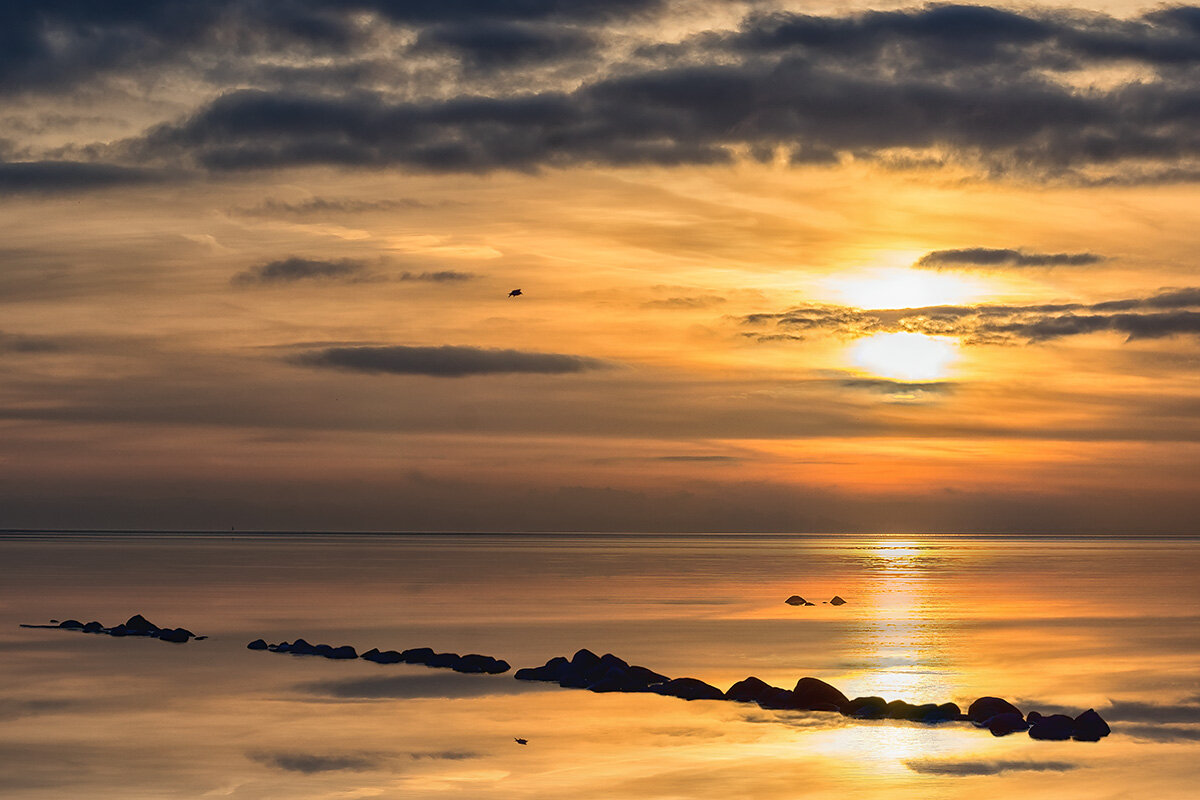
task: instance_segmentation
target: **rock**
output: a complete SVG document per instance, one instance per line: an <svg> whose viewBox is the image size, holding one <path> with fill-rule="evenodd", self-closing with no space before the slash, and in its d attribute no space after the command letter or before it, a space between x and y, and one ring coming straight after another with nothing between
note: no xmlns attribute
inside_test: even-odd
<svg viewBox="0 0 1200 800"><path fill-rule="evenodd" d="M426 666L437 668L452 668L458 661L460 657L457 653L435 653L427 658L424 662Z"/></svg>
<svg viewBox="0 0 1200 800"><path fill-rule="evenodd" d="M359 658L381 664L386 664L399 663L403 660L399 652L392 650L380 652L375 648L359 656Z"/></svg>
<svg viewBox="0 0 1200 800"><path fill-rule="evenodd" d="M268 650L268 644L262 639L260 638L253 641L247 645L247 649L254 650Z"/></svg>
<svg viewBox="0 0 1200 800"><path fill-rule="evenodd" d="M816 605L812 602L810 602L806 601L803 605L807 607L808 606L813 606Z"/></svg>
<svg viewBox="0 0 1200 800"><path fill-rule="evenodd" d="M357 653L354 647L347 645L332 648L332 652L325 655L328 658L339 660L357 659Z"/></svg>
<svg viewBox="0 0 1200 800"><path fill-rule="evenodd" d="M118 625L106 630L109 636L122 637L130 635L131 632L123 625Z"/></svg>
<svg viewBox="0 0 1200 800"><path fill-rule="evenodd" d="M1019 713L1011 713L1007 712L995 715L980 725L989 729L993 736L1004 736L1016 732L1026 730L1029 726Z"/></svg>
<svg viewBox="0 0 1200 800"><path fill-rule="evenodd" d="M461 657L458 664L452 667L456 671L471 674L500 674L509 670L510 666L507 662L483 655L477 654L468 654Z"/></svg>
<svg viewBox="0 0 1200 800"><path fill-rule="evenodd" d="M135 614L124 623L124 627L132 634L149 634L160 629L157 626L147 620L141 614Z"/></svg>
<svg viewBox="0 0 1200 800"><path fill-rule="evenodd" d="M1034 739L1043 740L1065 740L1071 738L1074 726L1074 721L1069 715L1055 714L1043 718L1035 725L1029 727L1029 736Z"/></svg>
<svg viewBox="0 0 1200 800"><path fill-rule="evenodd" d="M787 604L794 606L802 606L806 604L806 601L801 597L797 595L793 595L788 598L784 601Z"/></svg>
<svg viewBox="0 0 1200 800"><path fill-rule="evenodd" d="M848 702L841 711L844 715L858 719L883 719L887 714L888 703L881 697L873 696L858 697Z"/></svg>
<svg viewBox="0 0 1200 800"><path fill-rule="evenodd" d="M834 596L828 603L832 605L838 606L846 604L845 600L839 596Z"/></svg>
<svg viewBox="0 0 1200 800"><path fill-rule="evenodd" d="M643 666L633 665L629 667L630 679L647 688L657 684L665 683L670 680L667 676L660 674Z"/></svg>
<svg viewBox="0 0 1200 800"><path fill-rule="evenodd" d="M918 707L903 700L895 700L888 703L886 709L886 714L887 718L895 720L911 720L915 719L915 715Z"/></svg>
<svg viewBox="0 0 1200 800"><path fill-rule="evenodd" d="M761 708L774 710L789 710L797 708L795 698L792 691L777 687L771 686L760 695L757 701Z"/></svg>
<svg viewBox="0 0 1200 800"><path fill-rule="evenodd" d="M407 649L400 652L401 660L406 663L426 663L427 659L435 655L434 651L431 648L425 647Z"/></svg>
<svg viewBox="0 0 1200 800"><path fill-rule="evenodd" d="M1096 741L1110 734L1111 729L1099 714L1093 709L1089 709L1082 714L1075 718L1072 733L1072 738L1078 741Z"/></svg>
<svg viewBox="0 0 1200 800"><path fill-rule="evenodd" d="M309 643L304 638L297 638L288 648L285 652L295 655L312 655L316 654L316 650L315 646Z"/></svg>
<svg viewBox="0 0 1200 800"><path fill-rule="evenodd" d="M1031 711L1026 716L1026 721L1032 726L1045 719L1043 715L1036 711Z"/></svg>
<svg viewBox="0 0 1200 800"><path fill-rule="evenodd" d="M999 714L1014 713L1021 717L1020 710L1007 701L1000 698L986 696L977 699L968 708L967 716L973 722L982 723Z"/></svg>
<svg viewBox="0 0 1200 800"><path fill-rule="evenodd" d="M174 629L161 629L157 631L157 638L163 641L178 643L184 643L188 642L192 635L187 629L178 628Z"/></svg>
<svg viewBox="0 0 1200 800"><path fill-rule="evenodd" d="M724 697L729 700L740 702L757 702L764 693L775 688L756 677L751 676L736 683L726 691Z"/></svg>
<svg viewBox="0 0 1200 800"><path fill-rule="evenodd" d="M540 667L519 669L514 674L515 679L522 680L560 682L570 664L566 658L559 656L550 659L546 664Z"/></svg>
<svg viewBox="0 0 1200 800"><path fill-rule="evenodd" d="M685 677L670 680L665 683L654 686L649 690L660 694L677 697L690 701L699 699L718 700L724 699L724 692L698 679Z"/></svg>
<svg viewBox="0 0 1200 800"><path fill-rule="evenodd" d="M815 706L832 706L839 709L846 705L849 701L842 692L824 681L810 677L801 677L792 692L797 709L818 710Z"/></svg>
<svg viewBox="0 0 1200 800"><path fill-rule="evenodd" d="M84 627L83 623L73 619L69 619L58 623L58 628L69 629L81 629Z"/></svg>
<svg viewBox="0 0 1200 800"><path fill-rule="evenodd" d="M102 624L97 621L91 621L82 626L82 631L86 633L104 633L105 629Z"/></svg>
<svg viewBox="0 0 1200 800"><path fill-rule="evenodd" d="M922 712L916 719L921 722L932 724L949 721L956 721L962 719L963 715L960 708L954 703L947 702L939 705L930 704L922 705L920 709L929 709Z"/></svg>

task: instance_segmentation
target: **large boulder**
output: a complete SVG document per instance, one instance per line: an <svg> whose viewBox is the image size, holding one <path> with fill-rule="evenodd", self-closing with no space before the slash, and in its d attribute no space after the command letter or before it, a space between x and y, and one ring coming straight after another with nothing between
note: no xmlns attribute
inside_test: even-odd
<svg viewBox="0 0 1200 800"><path fill-rule="evenodd" d="M888 715L888 704L885 699L877 696L856 697L842 707L842 714L858 719L881 719Z"/></svg>
<svg viewBox="0 0 1200 800"><path fill-rule="evenodd" d="M124 627L132 634L136 634L147 635L160 629L158 627L139 614L135 614L124 623Z"/></svg>
<svg viewBox="0 0 1200 800"><path fill-rule="evenodd" d="M968 708L967 716L972 722L982 723L999 714L1016 714L1021 717L1021 711L1009 702L997 697L986 696L977 699Z"/></svg>
<svg viewBox="0 0 1200 800"><path fill-rule="evenodd" d="M725 692L725 699L741 702L757 702L764 693L775 688L753 675L736 683Z"/></svg>
<svg viewBox="0 0 1200 800"><path fill-rule="evenodd" d="M792 691L796 709L819 710L828 710L831 706L836 710L846 705L849 701L843 693L828 683L812 677L801 677Z"/></svg>
<svg viewBox="0 0 1200 800"><path fill-rule="evenodd" d="M1096 741L1108 735L1111 731L1110 727L1094 709L1089 709L1082 714L1075 718L1072 733L1072 738L1078 741Z"/></svg>
<svg viewBox="0 0 1200 800"><path fill-rule="evenodd" d="M887 704L886 711L887 718L895 720L912 720L916 718L917 712L919 707L907 702L903 700L893 700Z"/></svg>
<svg viewBox="0 0 1200 800"><path fill-rule="evenodd" d="M1069 715L1055 714L1043 718L1029 728L1029 737L1040 740L1065 740L1071 738L1074 728L1075 721Z"/></svg>
<svg viewBox="0 0 1200 800"><path fill-rule="evenodd" d="M551 658L544 666L518 669L514 674L514 678L520 680L558 682L562 679L571 663L564 657L558 656Z"/></svg>
<svg viewBox="0 0 1200 800"><path fill-rule="evenodd" d="M930 724L963 719L963 715L960 708L954 703L947 702L942 704L926 704L918 707L918 714L914 717L917 721Z"/></svg>
<svg viewBox="0 0 1200 800"><path fill-rule="evenodd" d="M677 697L687 700L697 700L701 699L718 700L724 699L724 692L711 685L697 679L685 677L673 679L661 684L651 687L650 691L665 695Z"/></svg>
<svg viewBox="0 0 1200 800"><path fill-rule="evenodd" d="M82 626L82 631L86 633L104 633L105 629L103 625L97 621L91 621Z"/></svg>
<svg viewBox="0 0 1200 800"><path fill-rule="evenodd" d="M1029 725L1019 713L1006 713L995 714L985 722L976 724L989 729L993 736L1003 736L1028 729Z"/></svg>
<svg viewBox="0 0 1200 800"><path fill-rule="evenodd" d="M794 696L791 690L771 686L759 696L757 702L761 708L773 710L789 710L797 708Z"/></svg>

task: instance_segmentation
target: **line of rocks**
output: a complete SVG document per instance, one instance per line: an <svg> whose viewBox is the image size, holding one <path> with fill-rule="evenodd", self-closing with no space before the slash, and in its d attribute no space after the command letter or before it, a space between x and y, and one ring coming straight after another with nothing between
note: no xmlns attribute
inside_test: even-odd
<svg viewBox="0 0 1200 800"><path fill-rule="evenodd" d="M918 704L872 696L849 699L840 690L817 678L802 676L791 690L773 686L753 676L738 682L725 691L694 678L671 678L642 666L633 665L612 654L599 655L582 648L572 658L554 657L540 667L519 669L513 676L519 680L554 682L564 687L583 688L596 692L647 692L693 700L703 699L755 703L764 709L814 711L836 713L855 719L891 719L933 724L955 721L970 721L998 736L1026 729L1034 739L1073 739L1081 741L1097 741L1111 731L1098 713L1091 709L1074 718L1064 715L1043 716L1033 711L1026 719L1015 706L999 698L985 697L973 702L965 715L955 703Z"/></svg>
<svg viewBox="0 0 1200 800"><path fill-rule="evenodd" d="M428 647L413 648L402 651L389 650L383 651L374 648L359 655L351 645L344 645L336 647L326 644L311 644L302 638L289 642L270 644L260 638L248 644L246 649L282 653L300 656L318 656L338 660L360 659L382 664L404 663L419 664L435 668L447 668L458 672L470 674L502 674L510 669L508 662L481 654L439 653Z"/></svg>
<svg viewBox="0 0 1200 800"><path fill-rule="evenodd" d="M792 595L784 601L786 604L794 606L814 606L814 603L798 595ZM848 602L836 594L830 601L822 601L823 604L838 606L844 605Z"/></svg>
<svg viewBox="0 0 1200 800"><path fill-rule="evenodd" d="M92 634L101 634L117 637L135 636L154 638L171 643L185 643L193 639L202 640L207 636L198 636L186 628L160 627L152 623L140 614L135 614L124 623L109 628L96 621L84 623L74 619L62 621L51 620L49 625L23 624L19 627L69 630Z"/></svg>

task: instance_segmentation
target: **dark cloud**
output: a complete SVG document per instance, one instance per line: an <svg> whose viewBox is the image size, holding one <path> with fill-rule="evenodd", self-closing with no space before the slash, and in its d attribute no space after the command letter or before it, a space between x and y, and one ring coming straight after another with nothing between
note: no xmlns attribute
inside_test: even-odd
<svg viewBox="0 0 1200 800"><path fill-rule="evenodd" d="M259 214L291 214L300 215L333 213L356 214L367 212L406 209L431 208L432 204L412 198L404 198L377 200L360 200L349 198L335 198L315 197L303 201L289 202L269 198L256 207L242 210L248 213Z"/></svg>
<svg viewBox="0 0 1200 800"><path fill-rule="evenodd" d="M471 273L449 270L441 270L416 273L406 271L399 274L396 279L405 282L413 281L442 283L447 283L468 281L474 279L475 275Z"/></svg>
<svg viewBox="0 0 1200 800"><path fill-rule="evenodd" d="M445 50L453 53L466 64L474 68L489 69L562 59L568 56L578 58L595 50L597 43L593 37L581 29L565 26L536 25L491 21L480 21L432 26L422 31L414 46L417 51L430 50Z"/></svg>
<svg viewBox="0 0 1200 800"><path fill-rule="evenodd" d="M63 343L46 337L11 334L0 330L0 353L32 354L53 352L57 352L64 349Z"/></svg>
<svg viewBox="0 0 1200 800"><path fill-rule="evenodd" d="M352 259L330 260L307 259L293 256L253 267L235 275L231 280L234 285L261 285L293 283L300 281L325 280L353 282L369 279L371 275L364 262Z"/></svg>
<svg viewBox="0 0 1200 800"><path fill-rule="evenodd" d="M327 367L366 373L403 374L453 378L478 375L523 373L540 374L570 374L606 368L611 365L596 359L575 355L455 346L422 347L416 346L387 346L383 347L335 347L300 355L294 359L295 363L315 367Z"/></svg>
<svg viewBox="0 0 1200 800"><path fill-rule="evenodd" d="M720 296L711 295L674 297L658 300L643 302L643 307L652 308L675 309L681 310L704 309L725 303L726 299Z"/></svg>
<svg viewBox="0 0 1200 800"><path fill-rule="evenodd" d="M984 248L970 248L933 251L923 256L916 262L916 266L937 268L959 266L1002 266L1025 267L1080 266L1095 264L1106 260L1103 256L1090 253L1028 253L1020 250Z"/></svg>
<svg viewBox="0 0 1200 800"><path fill-rule="evenodd" d="M742 323L749 326L773 325L785 333L747 334L761 342L792 335L791 331L822 331L853 337L882 333L904 332L959 337L969 344L1041 342L1072 336L1106 331L1124 335L1129 340L1200 334L1200 311L1192 309L1200 306L1200 288L1183 288L1162 291L1149 297L1114 300L1091 304L1074 303L1040 304L1022 306L989 304L973 306L938 306L898 309L861 309L838 306L805 306L778 313L754 313L741 318Z"/></svg>
<svg viewBox="0 0 1200 800"><path fill-rule="evenodd" d="M838 381L841 386L853 389L858 389L886 394L948 394L954 391L955 384L948 382L908 382L883 379L861 378L845 378Z"/></svg>
<svg viewBox="0 0 1200 800"><path fill-rule="evenodd" d="M467 760L479 757L478 753L467 751L441 751L439 752L415 752L410 754L411 759L416 760Z"/></svg>
<svg viewBox="0 0 1200 800"><path fill-rule="evenodd" d="M922 759L905 761L905 766L918 773L951 776L968 776L993 775L1015 771L1054 772L1064 772L1076 769L1077 765L1068 762L1046 761L1042 762L1001 760L987 761L949 761Z"/></svg>
<svg viewBox="0 0 1200 800"><path fill-rule="evenodd" d="M1127 701L1113 700L1109 709L1104 712L1105 718L1110 720L1152 723L1190 723L1200 725L1200 702L1195 698L1173 704L1160 704L1137 701Z"/></svg>
<svg viewBox="0 0 1200 800"><path fill-rule="evenodd" d="M381 766L382 760L379 756L369 754L321 755L308 753L264 752L246 754L254 761L290 772L296 772L308 775L326 772L341 771L361 771L375 769Z"/></svg>
<svg viewBox="0 0 1200 800"><path fill-rule="evenodd" d="M1120 733L1134 738L1159 742L1200 742L1200 727L1168 724L1136 723L1134 724L1122 724L1119 729Z"/></svg>
<svg viewBox="0 0 1200 800"><path fill-rule="evenodd" d="M72 161L20 161L0 163L0 194L51 193L98 189L144 183L163 178L162 173L144 169L113 164Z"/></svg>

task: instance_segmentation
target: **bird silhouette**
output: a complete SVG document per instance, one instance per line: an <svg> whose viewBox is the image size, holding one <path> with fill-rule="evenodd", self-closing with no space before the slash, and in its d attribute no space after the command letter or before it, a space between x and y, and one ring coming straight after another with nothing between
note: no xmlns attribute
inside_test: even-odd
<svg viewBox="0 0 1200 800"><path fill-rule="evenodd" d="M528 740L523 738L514 738L515 742L521 745L526 745L528 744Z"/></svg>
<svg viewBox="0 0 1200 800"><path fill-rule="evenodd" d="M508 293L508 297L519 297L523 294L521 289L513 289Z"/></svg>

